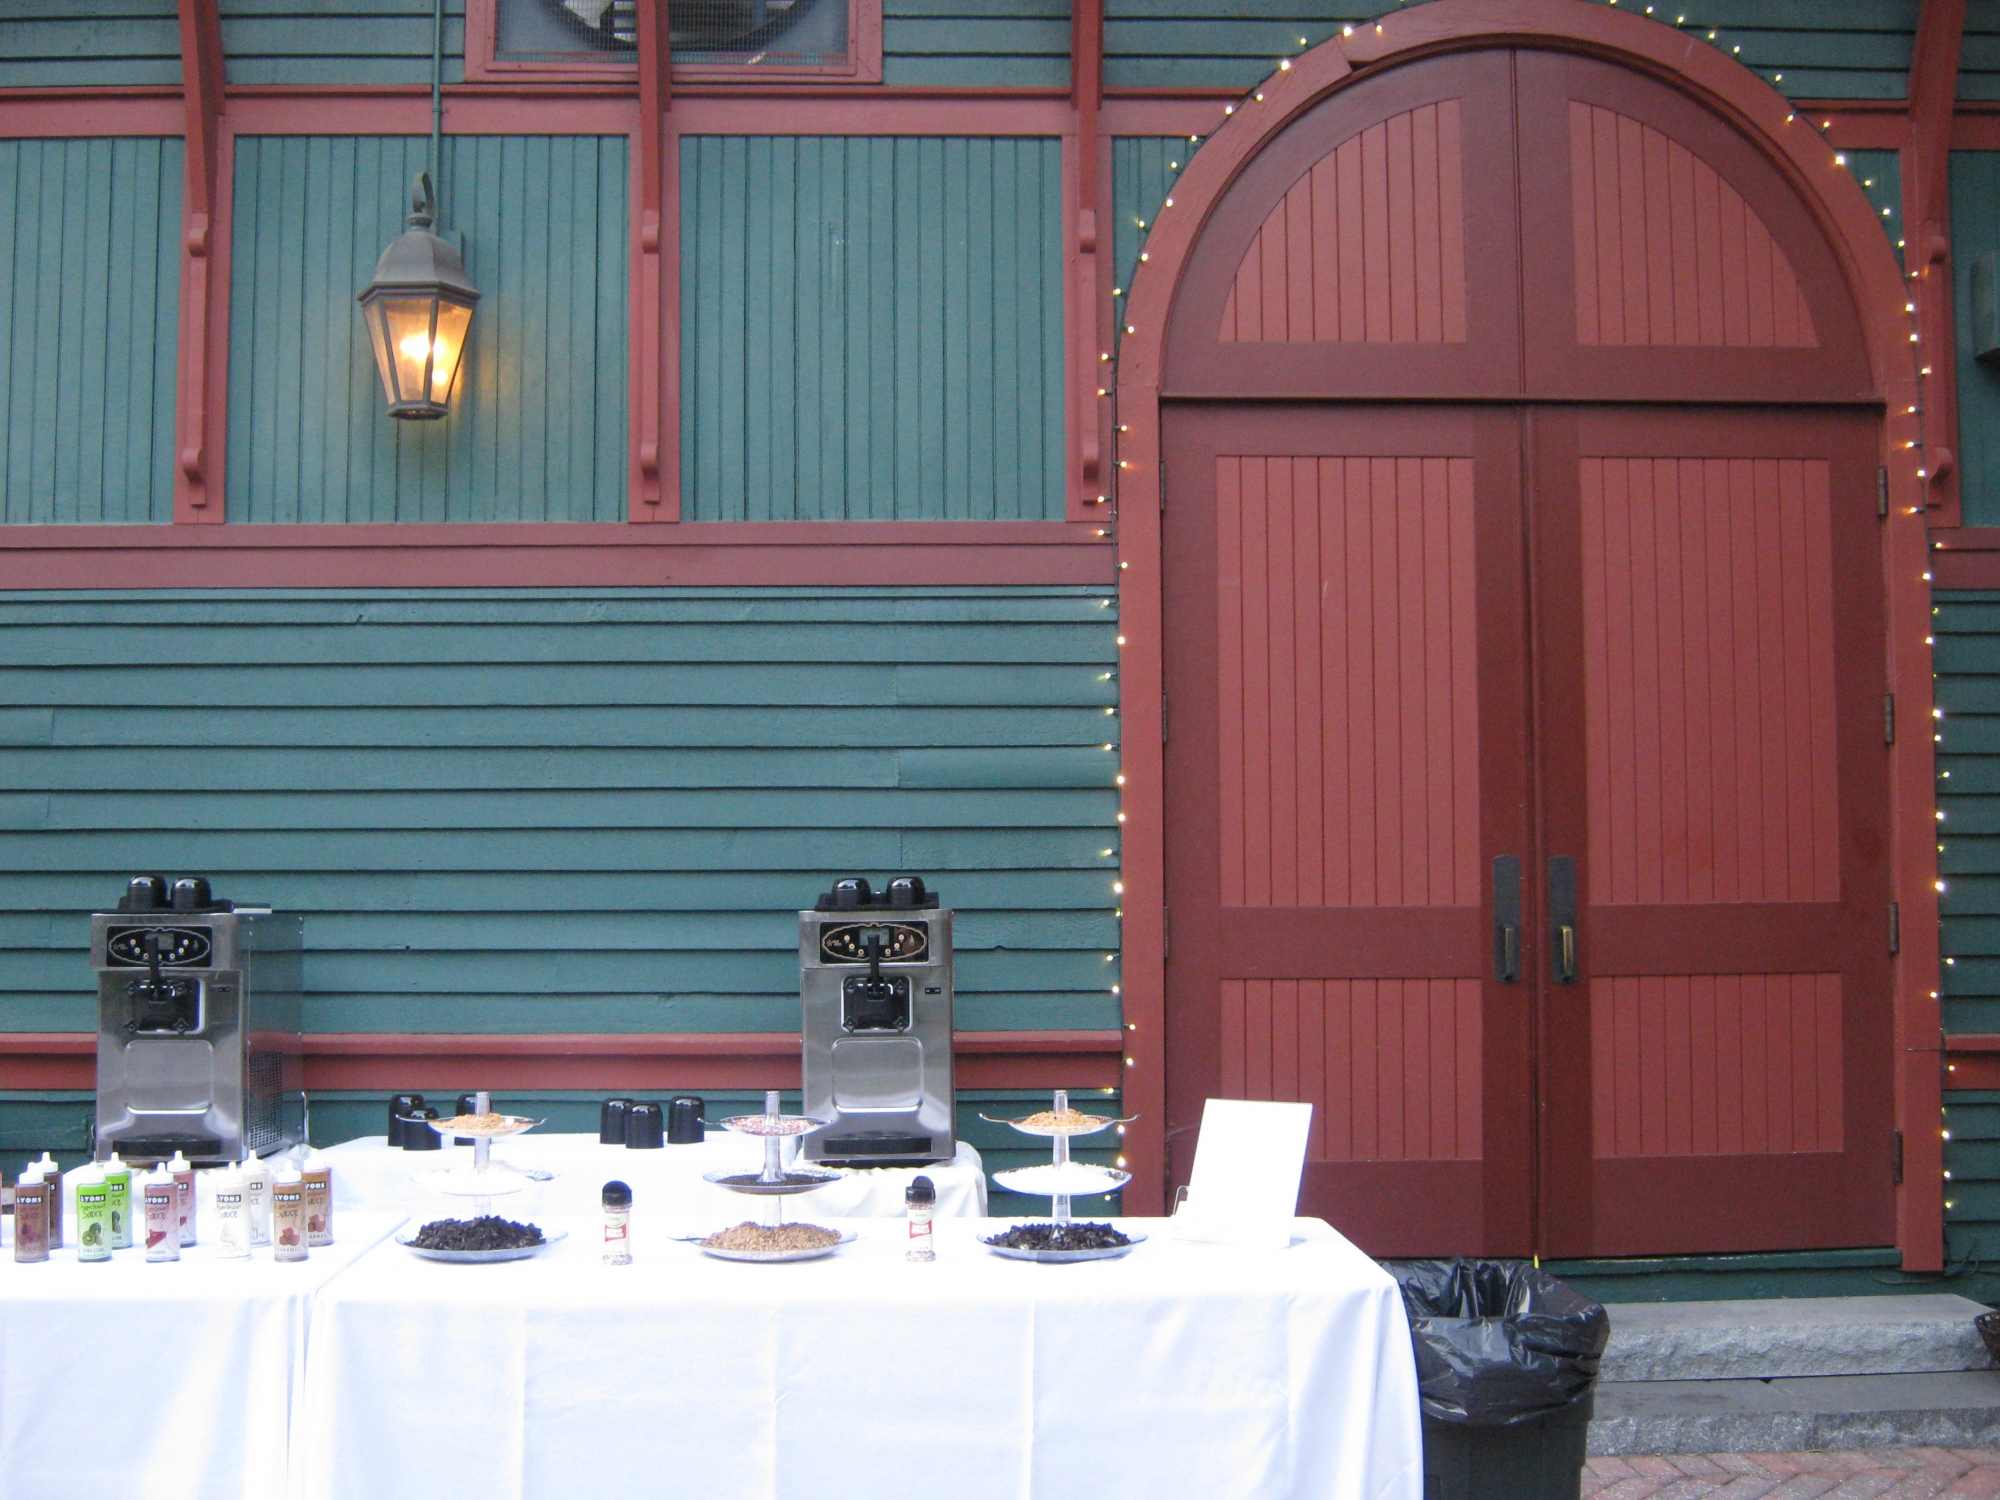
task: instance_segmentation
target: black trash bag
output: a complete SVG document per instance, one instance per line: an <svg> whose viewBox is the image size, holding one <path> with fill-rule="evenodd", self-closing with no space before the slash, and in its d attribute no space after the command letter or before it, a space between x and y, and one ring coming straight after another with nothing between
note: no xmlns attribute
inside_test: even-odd
<svg viewBox="0 0 2000 1500"><path fill-rule="evenodd" d="M1558 1411L1591 1395L1609 1333L1609 1320L1604 1307L1529 1263L1522 1261L1458 1259L1389 1263L1384 1265L1399 1282L1413 1335L1423 1414L1442 1423L1495 1428L1524 1422Z"/></svg>

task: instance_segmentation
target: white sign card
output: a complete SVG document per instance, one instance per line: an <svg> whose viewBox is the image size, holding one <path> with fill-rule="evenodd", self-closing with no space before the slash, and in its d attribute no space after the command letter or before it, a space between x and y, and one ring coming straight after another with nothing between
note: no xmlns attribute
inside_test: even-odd
<svg viewBox="0 0 2000 1500"><path fill-rule="evenodd" d="M1187 1196L1171 1225L1174 1237L1212 1243L1281 1248L1290 1243L1313 1107L1308 1103L1208 1099L1205 1104Z"/></svg>

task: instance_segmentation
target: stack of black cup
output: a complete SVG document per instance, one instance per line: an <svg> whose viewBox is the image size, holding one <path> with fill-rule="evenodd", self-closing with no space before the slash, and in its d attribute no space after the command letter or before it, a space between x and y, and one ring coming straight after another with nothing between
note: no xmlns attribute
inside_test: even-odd
<svg viewBox="0 0 2000 1500"><path fill-rule="evenodd" d="M422 1151L441 1149L442 1139L428 1122L438 1119L437 1109L426 1105L422 1093L406 1093L393 1096L388 1108L388 1144L392 1147Z"/></svg>
<svg viewBox="0 0 2000 1500"><path fill-rule="evenodd" d="M704 1138L705 1101L697 1096L680 1096L673 1099L665 1112L658 1103L638 1101L621 1097L604 1100L600 1109L600 1143L639 1149L655 1149L665 1145L699 1144Z"/></svg>

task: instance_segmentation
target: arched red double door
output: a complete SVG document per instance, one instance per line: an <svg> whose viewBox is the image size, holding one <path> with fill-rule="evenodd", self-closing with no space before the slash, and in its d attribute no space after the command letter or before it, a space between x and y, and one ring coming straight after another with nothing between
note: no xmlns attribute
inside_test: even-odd
<svg viewBox="0 0 2000 1500"><path fill-rule="evenodd" d="M1371 1251L1630 1255L1888 1244L1892 1239L1891 1001L1883 628L1876 452L1880 424L1858 322L1830 248L1782 174L1729 124L1656 79L1581 55L1501 48L1425 58L1355 79L1296 120L1236 178L1191 255L1168 328L1162 390L1170 1130L1193 1123L1207 1095L1307 1099L1316 1106L1302 1211L1323 1214Z"/></svg>

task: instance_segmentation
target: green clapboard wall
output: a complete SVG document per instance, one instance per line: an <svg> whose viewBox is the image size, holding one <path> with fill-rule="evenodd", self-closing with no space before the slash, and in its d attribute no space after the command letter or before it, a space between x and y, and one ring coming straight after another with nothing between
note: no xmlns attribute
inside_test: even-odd
<svg viewBox="0 0 2000 1500"><path fill-rule="evenodd" d="M244 137L236 141L227 501L229 520L250 522L623 521L627 504L628 169L626 137L472 136L446 139L441 184L442 227L463 236L465 261L482 294L450 415L438 422L391 421L355 299L408 212L410 181L425 164L428 142L420 137Z"/></svg>
<svg viewBox="0 0 2000 1500"><path fill-rule="evenodd" d="M2000 1033L2000 592L1939 591L1934 598L1934 660L1938 742L1937 751L1942 930L1944 1030L1948 1033ZM1945 1167L1952 1174L1945 1193L1948 1257L1955 1263L1974 1251L1982 1260L2000 1260L2000 1094L1952 1090L1947 1073Z"/></svg>
<svg viewBox="0 0 2000 1500"><path fill-rule="evenodd" d="M0 87L151 86L180 87L181 81L176 0L7 0L0 4Z"/></svg>
<svg viewBox="0 0 2000 1500"><path fill-rule="evenodd" d="M883 0L883 80L886 84L970 87L1008 86L1067 89L1069 85L1070 12L1067 0Z"/></svg>
<svg viewBox="0 0 2000 1500"><path fill-rule="evenodd" d="M220 0L220 20L228 81L238 85L428 84L431 76L434 27L433 0ZM444 82L463 81L464 0L445 0Z"/></svg>
<svg viewBox="0 0 2000 1500"><path fill-rule="evenodd" d="M1138 259L1162 203L1200 143L1187 137L1132 137L1113 140L1112 200L1114 269L1118 316L1115 321L1115 337L1122 340L1126 297L1139 264Z"/></svg>
<svg viewBox="0 0 2000 1500"><path fill-rule="evenodd" d="M840 874L921 873L957 911L959 1026L968 1029L1117 1027L1115 608L1108 591L1080 588L0 594L0 1028L66 1032L95 1026L84 914L115 899L131 873L207 874L220 894L305 914L307 1030L377 1032L774 1031L796 1026L796 913Z"/></svg>
<svg viewBox="0 0 2000 1500"><path fill-rule="evenodd" d="M0 523L140 523L172 521L176 335L183 148L180 139L0 140Z"/></svg>
<svg viewBox="0 0 2000 1500"><path fill-rule="evenodd" d="M1981 256L2000 253L2000 152L1953 151L1950 160L1952 235L1958 250L1953 259L1962 516L1965 525L2000 525L2000 364L1975 358L1970 280L1973 265Z"/></svg>
<svg viewBox="0 0 2000 1500"><path fill-rule="evenodd" d="M1993 0L1969 0L1962 40L1957 94L1961 99L1982 100L2000 99L2000 5Z"/></svg>
<svg viewBox="0 0 2000 1500"><path fill-rule="evenodd" d="M1628 0L1627 9L1648 15L1714 46L1754 69L1795 98L1903 98L1919 0L1663 0L1656 8L1643 0ZM1374 0L1106 0L1106 83L1112 87L1225 87L1247 90L1275 70L1277 61L1339 34L1344 25L1361 25L1407 6Z"/></svg>
<svg viewBox="0 0 2000 1500"><path fill-rule="evenodd" d="M1859 150L1844 152L1850 171L1862 188L1900 261L1902 256L1904 239L1901 196L1900 153L1894 150Z"/></svg>
<svg viewBox="0 0 2000 1500"><path fill-rule="evenodd" d="M1063 512L1061 153L1058 139L683 136L682 143L682 515L697 520L886 519L1061 519Z"/></svg>

